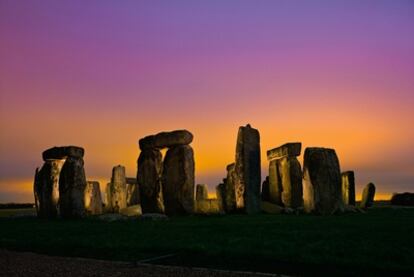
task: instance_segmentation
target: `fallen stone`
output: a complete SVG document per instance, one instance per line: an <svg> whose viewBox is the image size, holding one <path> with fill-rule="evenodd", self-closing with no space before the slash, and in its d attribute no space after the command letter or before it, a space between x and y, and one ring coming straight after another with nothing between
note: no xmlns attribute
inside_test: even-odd
<svg viewBox="0 0 414 277"><path fill-rule="evenodd" d="M143 215L142 214L142 210L140 205L133 205L122 209L120 209L119 213L125 216L131 217L136 216L134 217Z"/></svg>
<svg viewBox="0 0 414 277"><path fill-rule="evenodd" d="M162 176L162 186L165 209L165 213L168 215L191 214L194 212L194 191L195 187L194 178L194 172L195 170L193 149L187 145L177 146L170 148L167 152L164 160Z"/></svg>
<svg viewBox="0 0 414 277"><path fill-rule="evenodd" d="M244 209L247 214L254 214L260 212L260 195L261 179L260 156L260 138L259 131L253 128L248 124L244 127L240 127L238 133L236 149L236 154L235 171L240 181L240 185L236 187L236 200L239 194L244 196Z"/></svg>
<svg viewBox="0 0 414 277"><path fill-rule="evenodd" d="M203 184L197 184L196 189L196 200L204 200L208 199L208 190L207 185Z"/></svg>
<svg viewBox="0 0 414 277"><path fill-rule="evenodd" d="M261 201L261 210L266 213L273 214L279 214L283 212L284 210L284 208L278 205L274 204L270 202L265 201Z"/></svg>
<svg viewBox="0 0 414 277"><path fill-rule="evenodd" d="M193 135L189 131L185 130L175 130L177 131L166 132L162 132L155 135L151 135L143 138L139 140L139 145L141 150L148 149L158 149L174 147L174 146L187 145L191 143L193 139Z"/></svg>
<svg viewBox="0 0 414 277"><path fill-rule="evenodd" d="M139 186L141 200L141 205L143 213L164 213L164 203L162 191L161 177L162 167L162 155L160 151L156 149L146 149L142 150L138 159L138 166L137 179Z"/></svg>
<svg viewBox="0 0 414 277"><path fill-rule="evenodd" d="M301 166L299 162L296 157L289 157L287 156L277 160L278 172L280 176L281 185L282 189L281 194L281 200L284 207L289 208L297 208L303 206L303 196L302 177L302 173Z"/></svg>
<svg viewBox="0 0 414 277"><path fill-rule="evenodd" d="M280 159L284 157L295 157L300 155L301 149L301 145L300 141L295 143L287 143L283 145L273 149L267 151L267 156L268 160Z"/></svg>
<svg viewBox="0 0 414 277"><path fill-rule="evenodd" d="M342 195L343 201L345 205L355 205L355 181L354 172L352 171L347 171L342 173Z"/></svg>
<svg viewBox="0 0 414 277"><path fill-rule="evenodd" d="M84 154L84 149L80 147L74 146L64 146L62 147L54 147L46 150L42 153L42 157L44 161L52 159L53 160L59 160L64 159L67 157L79 158L83 158Z"/></svg>
<svg viewBox="0 0 414 277"><path fill-rule="evenodd" d="M59 202L60 214L62 218L80 218L85 216L85 204L84 195L87 184L85 175L84 166L84 162L82 158L68 157L64 163L62 167L59 179Z"/></svg>
<svg viewBox="0 0 414 277"><path fill-rule="evenodd" d="M95 181L87 181L87 185L85 191L85 207L87 214L94 215L102 214L103 206L99 182Z"/></svg>
<svg viewBox="0 0 414 277"><path fill-rule="evenodd" d="M342 196L341 174L340 172L339 161L334 149L320 148L308 148L305 150L304 161L303 186L304 208L307 213L314 212L320 214L331 214L343 211L344 207Z"/></svg>
<svg viewBox="0 0 414 277"><path fill-rule="evenodd" d="M360 207L364 209L368 208L372 206L374 202L375 194L376 189L374 184L372 183L368 183L363 190L361 203L360 206Z"/></svg>

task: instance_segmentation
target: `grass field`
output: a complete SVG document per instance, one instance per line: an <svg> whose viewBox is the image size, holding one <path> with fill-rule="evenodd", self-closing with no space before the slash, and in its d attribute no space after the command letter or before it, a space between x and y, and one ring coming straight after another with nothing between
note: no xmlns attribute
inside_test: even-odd
<svg viewBox="0 0 414 277"><path fill-rule="evenodd" d="M0 218L0 247L13 250L39 252L52 255L88 257L113 260L136 261L166 255L170 255L164 259L154 260L153 263L279 273L292 274L366 275L414 275L414 208L399 208L383 207L370 209L366 214L348 214L336 216L290 215L261 215L249 216L243 215L175 217L165 221L148 221L134 220L108 223L92 218L76 221L54 220L50 221L33 218ZM3 215L8 210L0 210Z"/></svg>

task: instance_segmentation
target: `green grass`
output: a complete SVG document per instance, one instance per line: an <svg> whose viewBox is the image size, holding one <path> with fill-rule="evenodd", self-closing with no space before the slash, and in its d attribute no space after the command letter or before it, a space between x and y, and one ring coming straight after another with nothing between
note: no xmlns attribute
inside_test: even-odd
<svg viewBox="0 0 414 277"><path fill-rule="evenodd" d="M414 274L414 209L384 207L371 209L367 214L348 214L336 216L288 215L234 215L205 217L201 216L178 217L165 221L142 221L136 220L108 223L92 218L75 221L54 220L50 221L32 218L0 218L0 247L14 250L29 251L54 255L90 257L102 259L132 261L174 253L173 257L156 261L153 263L281 273L294 274L366 275L405 274Z"/></svg>

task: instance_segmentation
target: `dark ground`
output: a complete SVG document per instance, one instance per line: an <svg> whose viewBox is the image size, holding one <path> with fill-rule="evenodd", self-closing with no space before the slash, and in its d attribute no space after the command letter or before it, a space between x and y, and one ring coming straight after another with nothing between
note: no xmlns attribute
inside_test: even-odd
<svg viewBox="0 0 414 277"><path fill-rule="evenodd" d="M239 215L216 216L204 217L200 216L178 217L163 221L148 221L134 220L118 222L105 222L92 218L76 221L54 220L50 221L33 218L0 218L0 248L18 251L28 251L58 256L86 257L106 260L136 262L194 267L206 267L219 269L279 273L290 275L328 275L401 276L414 275L414 208L397 208L383 205L365 213L361 213L332 216L294 215L257 215L253 216ZM151 259L160 256L167 256L159 259Z"/></svg>

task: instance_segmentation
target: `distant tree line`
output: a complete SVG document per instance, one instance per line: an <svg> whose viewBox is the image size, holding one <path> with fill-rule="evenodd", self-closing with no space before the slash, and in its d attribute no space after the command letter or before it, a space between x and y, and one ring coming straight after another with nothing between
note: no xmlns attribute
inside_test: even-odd
<svg viewBox="0 0 414 277"><path fill-rule="evenodd" d="M1 204L0 202L0 209L19 209L28 208L32 208L34 207L34 203L7 203Z"/></svg>

